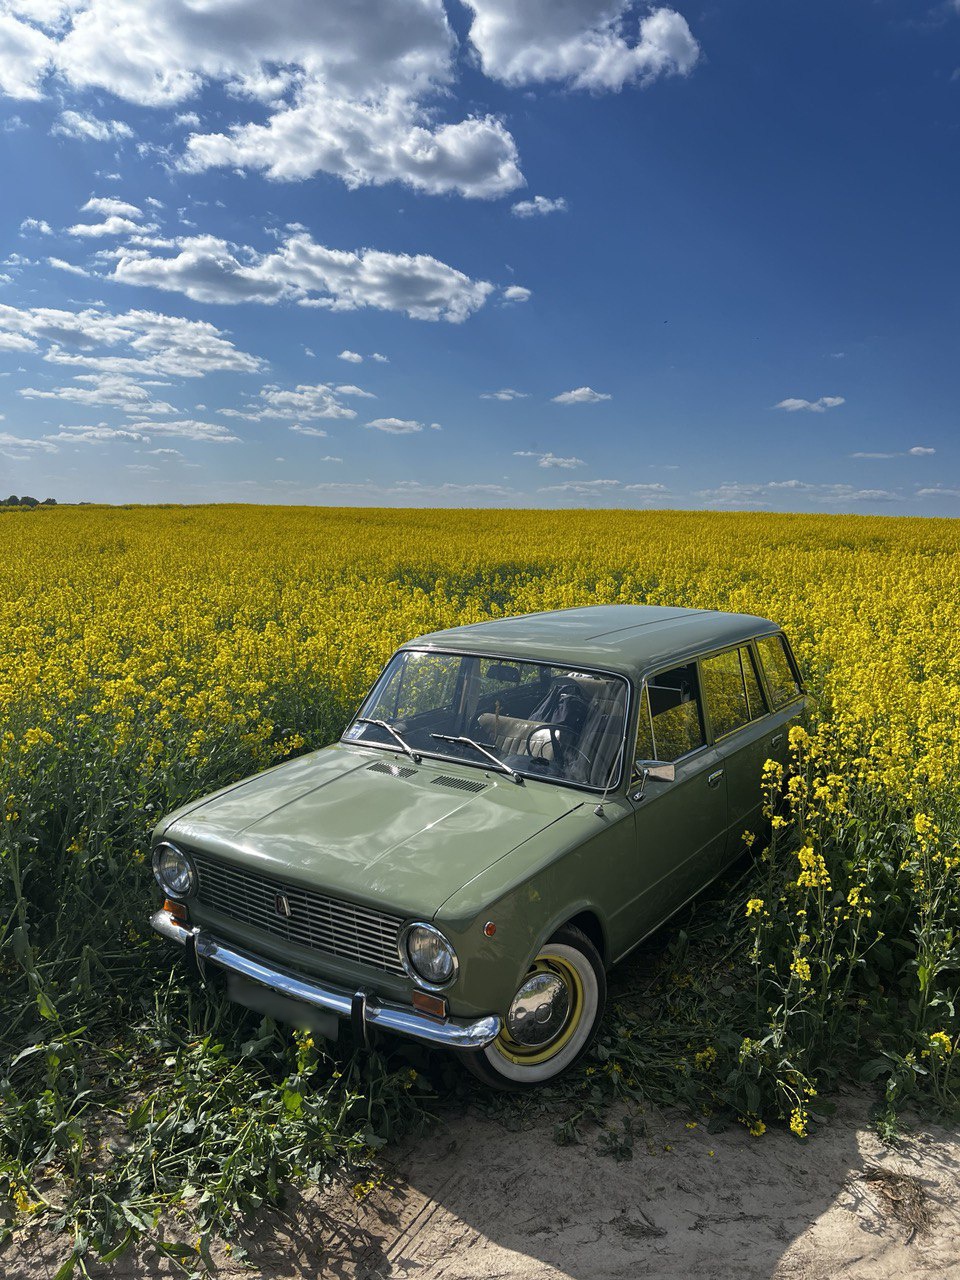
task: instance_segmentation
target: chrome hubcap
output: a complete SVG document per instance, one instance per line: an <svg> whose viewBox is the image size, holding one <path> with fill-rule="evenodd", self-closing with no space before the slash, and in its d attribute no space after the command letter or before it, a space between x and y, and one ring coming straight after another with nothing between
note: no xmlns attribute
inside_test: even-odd
<svg viewBox="0 0 960 1280"><path fill-rule="evenodd" d="M553 973L539 972L525 981L517 993L507 1014L507 1028L512 1039L519 1044L531 1047L538 1047L546 1044L558 1035L564 1026L570 1007L570 996L566 985L562 979Z"/></svg>

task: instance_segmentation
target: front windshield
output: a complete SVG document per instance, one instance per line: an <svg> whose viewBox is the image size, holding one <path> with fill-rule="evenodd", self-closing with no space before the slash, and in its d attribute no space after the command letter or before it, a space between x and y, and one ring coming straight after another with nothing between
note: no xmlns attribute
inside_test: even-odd
<svg viewBox="0 0 960 1280"><path fill-rule="evenodd" d="M604 790L618 780L628 687L624 678L541 663L411 650L396 653L345 733L344 740L400 751L396 738L378 720L390 725L414 754L447 756L484 769L493 768L491 760L468 741L449 742L449 738L469 739L494 755L505 767L522 774Z"/></svg>

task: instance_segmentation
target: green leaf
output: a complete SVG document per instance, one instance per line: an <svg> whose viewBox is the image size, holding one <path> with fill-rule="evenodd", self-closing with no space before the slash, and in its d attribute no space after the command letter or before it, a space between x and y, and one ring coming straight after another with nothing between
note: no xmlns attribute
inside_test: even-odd
<svg viewBox="0 0 960 1280"><path fill-rule="evenodd" d="M54 1275L53 1280L68 1280L73 1273L77 1260L76 1253L72 1253L60 1267Z"/></svg>

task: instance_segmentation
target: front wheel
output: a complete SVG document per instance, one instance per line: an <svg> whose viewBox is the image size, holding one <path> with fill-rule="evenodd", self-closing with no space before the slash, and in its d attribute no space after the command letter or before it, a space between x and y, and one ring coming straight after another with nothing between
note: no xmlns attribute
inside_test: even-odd
<svg viewBox="0 0 960 1280"><path fill-rule="evenodd" d="M482 1050L460 1055L469 1071L487 1084L504 1090L521 1090L547 1083L574 1065L585 1053L596 1035L606 1001L606 981L602 961L591 941L576 927L566 925L544 944L519 987L504 1018L504 1025L497 1038Z"/></svg>

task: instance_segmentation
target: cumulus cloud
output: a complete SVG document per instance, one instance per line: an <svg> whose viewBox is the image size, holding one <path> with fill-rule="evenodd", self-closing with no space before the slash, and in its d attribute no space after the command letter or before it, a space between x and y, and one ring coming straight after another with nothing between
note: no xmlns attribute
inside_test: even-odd
<svg viewBox="0 0 960 1280"><path fill-rule="evenodd" d="M0 432L0 455L16 460L40 453L56 453L58 449L57 445L49 440L45 439L22 438L6 432Z"/></svg>
<svg viewBox="0 0 960 1280"><path fill-rule="evenodd" d="M131 423L131 430L146 433L148 439L156 436L173 437L218 444L240 443L239 438L230 434L227 428L219 424L189 419L175 419L160 421L143 421Z"/></svg>
<svg viewBox="0 0 960 1280"><path fill-rule="evenodd" d="M142 220L143 214L140 208L128 202L112 197L91 197L81 208L81 212L90 212L102 215L106 217L115 216L130 219ZM151 203L159 204L159 202L151 201Z"/></svg>
<svg viewBox="0 0 960 1280"><path fill-rule="evenodd" d="M807 411L821 413L829 409L837 407L845 403L844 397L836 396L823 396L814 401L798 398L789 398L777 403L774 407L788 412Z"/></svg>
<svg viewBox="0 0 960 1280"><path fill-rule="evenodd" d="M68 234L79 237L89 237L120 236L126 234L140 232L145 229L131 219L112 215L99 223L91 224L77 224L70 226L67 230Z"/></svg>
<svg viewBox="0 0 960 1280"><path fill-rule="evenodd" d="M394 417L384 417L375 419L367 423L366 426L389 434L410 434L419 432L424 429L424 424L414 420L405 420ZM431 424L434 428L438 424Z"/></svg>
<svg viewBox="0 0 960 1280"><path fill-rule="evenodd" d="M559 457L551 452L543 453L532 451L515 451L513 456L527 458L534 458L538 460L538 465L543 468L573 469L586 465L585 461L577 457Z"/></svg>
<svg viewBox="0 0 960 1280"><path fill-rule="evenodd" d="M200 377L213 372L257 372L263 361L236 348L230 339L213 324L145 310L134 310L119 314L93 308L77 311L41 307L23 309L0 304L0 344L23 350L44 350L44 359L52 363L79 366L105 373L142 376ZM103 347L120 351L124 354L102 354Z"/></svg>
<svg viewBox="0 0 960 1280"><path fill-rule="evenodd" d="M255 421L271 420L352 419L357 416L356 411L342 403L338 397L339 389L324 383L312 384L301 384L291 389L272 384L261 388L256 400L245 409L220 409L221 415ZM350 388L347 394L365 394L357 388Z"/></svg>
<svg viewBox="0 0 960 1280"><path fill-rule="evenodd" d="M140 106L176 108L214 81L233 95L243 118L227 132L205 132L197 111L177 112L174 123L192 130L180 163L194 171L221 165L260 169L275 179L307 178L320 171L336 174L351 186L399 181L425 192L491 197L522 186L514 140L499 118L482 114L442 123L436 108L449 100L458 46L441 0L354 0L350 5L317 3L313 0L231 0L230 4L177 0L70 0L45 12L23 0L8 0L0 25L0 88L17 97L38 98L48 72L77 89L104 90ZM59 126L74 137L116 137L116 124L72 114Z"/></svg>
<svg viewBox="0 0 960 1280"><path fill-rule="evenodd" d="M403 312L416 319L461 322L483 305L495 286L472 278L429 255L395 254L366 248L356 252L328 248L316 243L308 234L298 232L284 241L275 253L260 254L209 235L181 238L175 243L179 251L171 256L153 256L146 248L119 248L113 278L125 283L182 293L196 301L220 303L260 302L269 304L285 299L340 312L368 307L382 310Z"/></svg>
<svg viewBox="0 0 960 1280"><path fill-rule="evenodd" d="M568 206L565 197L550 198L539 195L535 195L532 199L518 202L513 205L511 211L513 215L522 218L529 218L546 215L555 212L567 212Z"/></svg>
<svg viewBox="0 0 960 1280"><path fill-rule="evenodd" d="M532 291L524 286L512 285L503 289L502 296L505 303L522 303L528 301L532 295Z"/></svg>
<svg viewBox="0 0 960 1280"><path fill-rule="evenodd" d="M563 405L590 404L609 400L613 397L607 393L600 393L587 386L583 386L557 395L552 398L552 402Z"/></svg>
<svg viewBox="0 0 960 1280"><path fill-rule="evenodd" d="M46 439L75 445L90 444L103 444L120 441L143 442L146 438L142 433L123 428L113 428L104 422L94 425L73 425L63 424L56 434L46 435Z"/></svg>
<svg viewBox="0 0 960 1280"><path fill-rule="evenodd" d="M114 407L128 414L169 414L175 412L174 406L164 401L155 400L147 387L129 377L119 374L96 373L75 375L74 383L50 389L27 387L20 389L19 394L28 399L43 399L68 401L89 407Z"/></svg>
<svg viewBox="0 0 960 1280"><path fill-rule="evenodd" d="M631 0L463 0L474 15L469 34L485 73L514 87L557 80L577 89L616 91L631 83L647 84L662 76L689 74L699 58L700 48L682 15L663 6L640 18L634 39L627 36L627 20L637 13Z"/></svg>
<svg viewBox="0 0 960 1280"><path fill-rule="evenodd" d="M133 137L132 131L123 121L113 120L102 120L90 114L84 114L71 110L64 110L61 114L50 132L77 140L105 142Z"/></svg>
<svg viewBox="0 0 960 1280"><path fill-rule="evenodd" d="M48 265L58 270L83 277L87 277L89 273L79 265L73 264L57 257L49 257L47 260Z"/></svg>
<svg viewBox="0 0 960 1280"><path fill-rule="evenodd" d="M21 234L32 232L43 235L49 235L53 234L52 228L48 222L43 219L27 218L22 221L20 225L20 230Z"/></svg>
<svg viewBox="0 0 960 1280"><path fill-rule="evenodd" d="M373 361L379 363L388 363L390 358L378 352L372 352L369 358Z"/></svg>
<svg viewBox="0 0 960 1280"><path fill-rule="evenodd" d="M356 352L346 349L339 353L338 358L344 361L354 363L359 363L363 362L363 356Z"/></svg>
<svg viewBox="0 0 960 1280"><path fill-rule="evenodd" d="M479 394L481 399L492 399L504 402L507 402L523 398L529 398L529 393L525 393L511 388L503 388L495 392L487 392Z"/></svg>

